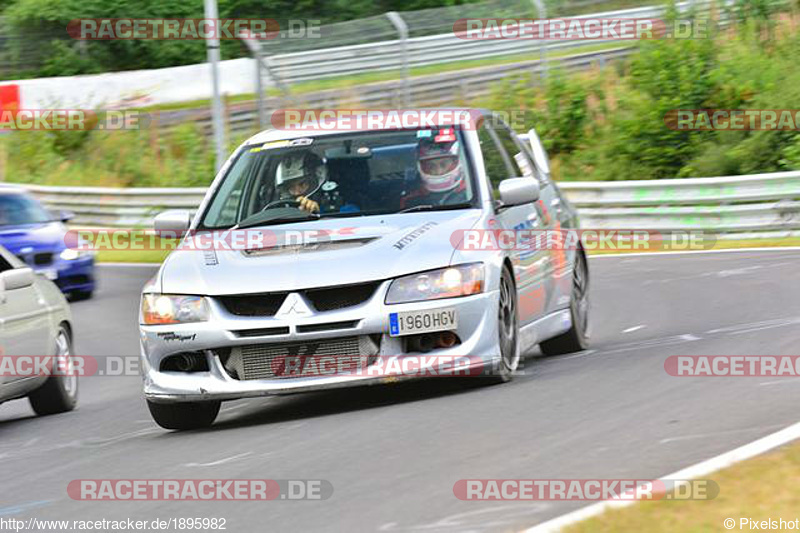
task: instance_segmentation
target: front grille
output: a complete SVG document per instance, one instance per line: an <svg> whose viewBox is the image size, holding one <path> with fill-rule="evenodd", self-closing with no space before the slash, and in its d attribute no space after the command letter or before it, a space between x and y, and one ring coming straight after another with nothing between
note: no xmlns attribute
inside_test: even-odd
<svg viewBox="0 0 800 533"><path fill-rule="evenodd" d="M38 253L33 255L33 264L37 266L43 266L50 265L53 260L53 253Z"/></svg>
<svg viewBox="0 0 800 533"><path fill-rule="evenodd" d="M307 333L329 331L356 328L359 323L358 319L353 321L346 321L327 323L317 324L301 325L297 326L297 333Z"/></svg>
<svg viewBox="0 0 800 533"><path fill-rule="evenodd" d="M334 339L326 339L315 342L268 344L256 344L233 347L224 364L225 368L233 378L241 380L274 379L281 379L327 375L322 373L320 362L323 357L333 357L335 362L331 368L344 372L364 368L373 362L380 349L378 342L369 336L353 336Z"/></svg>
<svg viewBox="0 0 800 533"><path fill-rule="evenodd" d="M379 282L372 282L363 284L337 287L309 290L305 292L305 296L312 304L316 310L321 312L335 310L355 306L363 303L370 299L377 289Z"/></svg>
<svg viewBox="0 0 800 533"><path fill-rule="evenodd" d="M241 330L233 330L232 333L236 336L241 338L248 337L270 336L281 335L286 335L290 333L289 327L274 327L272 328L265 328Z"/></svg>
<svg viewBox="0 0 800 533"><path fill-rule="evenodd" d="M273 316L278 312L286 297L286 293L266 293L262 294L253 294L226 296L222 296L218 298L222 305L231 313L238 316Z"/></svg>
<svg viewBox="0 0 800 533"><path fill-rule="evenodd" d="M308 290L298 292L304 295L316 311L321 312L337 310L362 304L371 298L381 282L370 282L361 284ZM221 304L231 313L238 316L253 316L268 317L275 316L289 293L265 293L222 296L217 297Z"/></svg>

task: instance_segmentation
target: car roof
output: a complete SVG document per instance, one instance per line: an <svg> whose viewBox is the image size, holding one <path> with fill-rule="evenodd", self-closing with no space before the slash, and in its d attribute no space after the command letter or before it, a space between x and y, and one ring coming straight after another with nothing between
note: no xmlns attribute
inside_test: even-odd
<svg viewBox="0 0 800 533"><path fill-rule="evenodd" d="M337 112L336 126L329 129L313 130L294 130L270 128L257 133L245 142L246 146L276 141L291 140L310 137L317 137L340 134L374 131L396 131L396 127L360 128L345 127L344 123L351 120L357 113L372 112L394 112L398 113L411 112L440 112L445 111L456 112L469 112L473 117L477 114L481 117L493 114L490 110L473 108L419 108L415 109L351 110L329 110ZM451 126L459 124L457 120L446 120L446 114L440 114L441 120L436 121L437 126ZM293 111L318 113L323 110L288 109L284 111Z"/></svg>

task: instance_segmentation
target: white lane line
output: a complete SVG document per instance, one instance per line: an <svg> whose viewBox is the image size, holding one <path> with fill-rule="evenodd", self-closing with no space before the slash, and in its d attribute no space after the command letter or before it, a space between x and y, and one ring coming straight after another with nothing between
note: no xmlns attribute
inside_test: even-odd
<svg viewBox="0 0 800 533"><path fill-rule="evenodd" d="M647 326L639 324L641 325L632 326L622 331L622 333L630 333L644 328Z"/></svg>
<svg viewBox="0 0 800 533"><path fill-rule="evenodd" d="M789 326L797 324L800 324L800 317L789 317L787 318L780 318L748 323L743 323L725 327L708 330L705 332L706 334L729 333L756 331L773 328Z"/></svg>
<svg viewBox="0 0 800 533"><path fill-rule="evenodd" d="M800 423L796 423L791 426L750 443L679 471L662 477L660 481L693 479L709 474L764 453L800 438ZM542 533L559 531L565 527L601 514L607 510L623 508L633 504L636 500L616 500L600 502L590 505L527 529L524 533Z"/></svg>
<svg viewBox="0 0 800 533"><path fill-rule="evenodd" d="M783 427L783 424L771 424L773 425L751 428L746 428L698 434L685 435L667 438L659 440L659 444L666 444L674 442L726 435L733 435L743 433L749 433L767 430L773 430Z"/></svg>
<svg viewBox="0 0 800 533"><path fill-rule="evenodd" d="M779 380L772 381L762 382L757 385L762 386L768 386L789 383L793 383L795 384L799 382L797 379L791 379L791 377L787 376L786 378Z"/></svg>
<svg viewBox="0 0 800 533"><path fill-rule="evenodd" d="M730 253L752 252L771 251L800 251L800 246L786 246L784 247L763 247L710 250L681 251L659 252L636 252L613 254L588 254L588 258L631 257L654 256L674 256L690 254Z"/></svg>
<svg viewBox="0 0 800 533"><path fill-rule="evenodd" d="M553 360L560 361L571 359L585 357L597 352L597 350L589 349L590 350L585 350L572 355L558 357Z"/></svg>
<svg viewBox="0 0 800 533"><path fill-rule="evenodd" d="M193 463L195 462L185 464L182 466L189 467L205 467L216 466L230 462L247 456L252 455L252 452L247 452L226 458L215 461L206 463Z"/></svg>

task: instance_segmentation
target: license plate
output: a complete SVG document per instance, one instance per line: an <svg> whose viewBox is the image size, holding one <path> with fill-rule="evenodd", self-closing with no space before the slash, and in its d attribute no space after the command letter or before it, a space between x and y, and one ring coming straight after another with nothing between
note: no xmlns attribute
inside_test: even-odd
<svg viewBox="0 0 800 533"><path fill-rule="evenodd" d="M390 336L400 336L423 333L452 330L457 328L457 315L455 309L450 308L441 309L395 313L390 313Z"/></svg>
<svg viewBox="0 0 800 533"><path fill-rule="evenodd" d="M53 269L45 269L43 270L39 270L38 273L46 278L46 279L51 280L55 280L58 278L58 274L57 270Z"/></svg>

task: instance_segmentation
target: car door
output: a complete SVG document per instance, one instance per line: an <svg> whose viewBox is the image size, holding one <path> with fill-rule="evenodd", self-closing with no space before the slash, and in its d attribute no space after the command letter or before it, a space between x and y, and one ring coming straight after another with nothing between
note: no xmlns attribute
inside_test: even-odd
<svg viewBox="0 0 800 533"><path fill-rule="evenodd" d="M549 249L533 246L530 241L519 237L532 236L548 228L537 203L531 203L498 210L497 217L503 229L514 231L517 237L515 241L521 243L510 252L517 288L519 304L519 315L521 326L530 323L544 315L549 306L553 291L551 276L552 267ZM530 173L533 167L524 149L512 132L504 123L496 119L492 123L485 122L479 130L479 139L481 143L486 171L492 183L496 198L496 186L504 179L518 177L533 177Z"/></svg>
<svg viewBox="0 0 800 533"><path fill-rule="evenodd" d="M569 205L550 177L550 169L548 157L545 149L535 130L531 129L526 136L528 143L526 147L535 166L535 176L540 186L540 197L539 204L551 229L562 233L562 242L566 242L566 231L577 229ZM548 313L565 308L569 305L572 286L571 258L576 250L560 247L551 249L551 255L553 266L554 293L549 305Z"/></svg>
<svg viewBox="0 0 800 533"><path fill-rule="evenodd" d="M19 287L10 286L4 281L0 281L0 347L2 347L2 357L25 355L37 356L48 355L50 337L48 309L35 284ZM0 276L4 272L30 267L14 264L0 254ZM8 385L26 377L13 375L2 371L2 384Z"/></svg>

